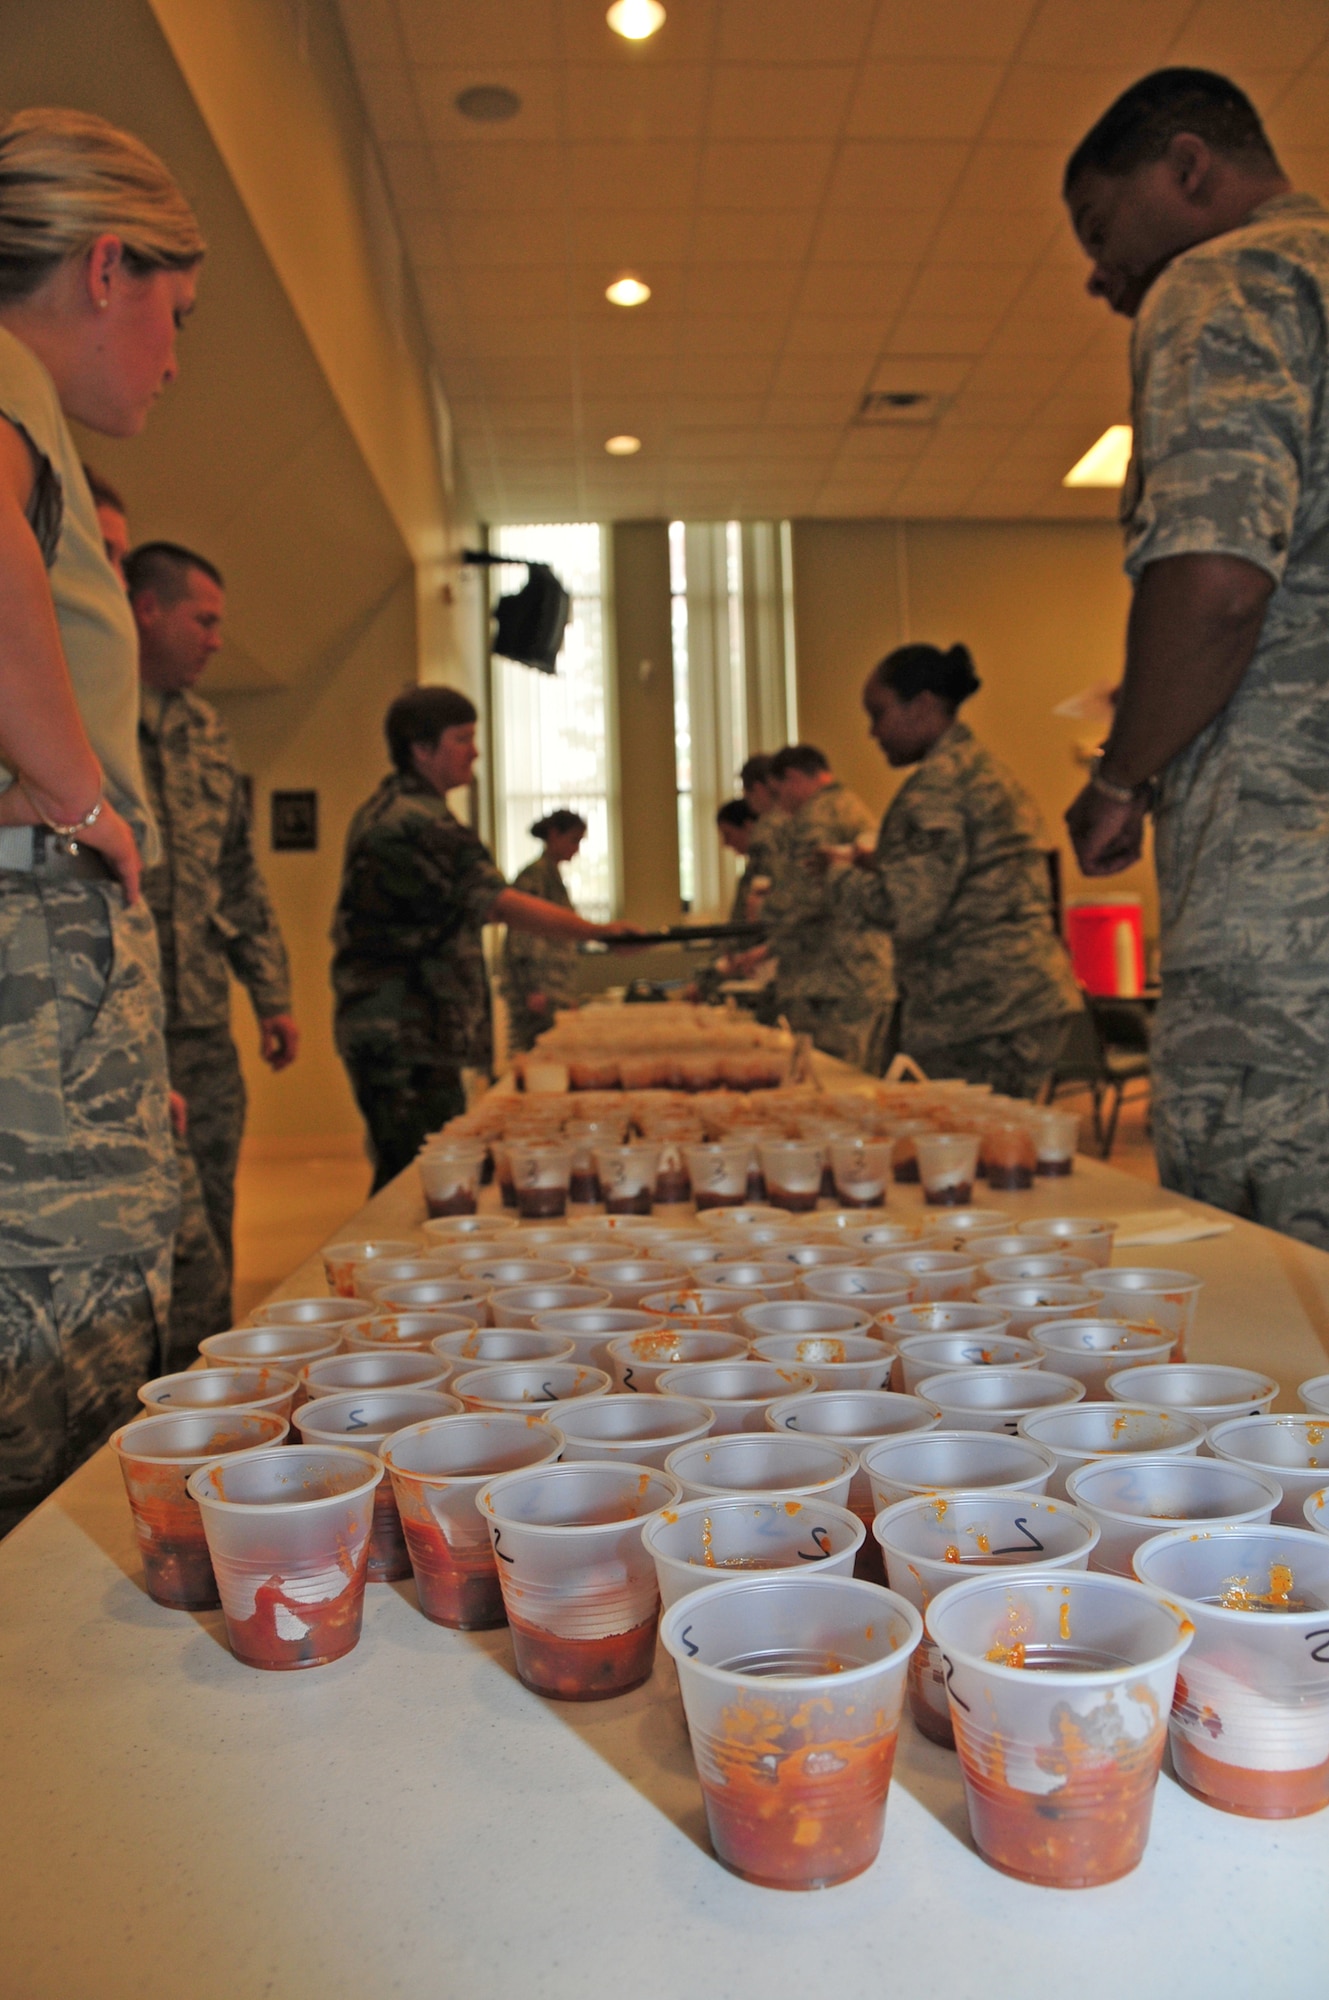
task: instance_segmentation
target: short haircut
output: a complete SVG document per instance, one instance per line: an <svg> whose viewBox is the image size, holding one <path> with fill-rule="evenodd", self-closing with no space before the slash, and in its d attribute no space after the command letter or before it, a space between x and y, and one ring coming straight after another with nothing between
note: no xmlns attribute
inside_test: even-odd
<svg viewBox="0 0 1329 2000"><path fill-rule="evenodd" d="M716 825L740 829L756 824L759 816L745 799L740 798L727 801L721 805L716 814Z"/></svg>
<svg viewBox="0 0 1329 2000"><path fill-rule="evenodd" d="M575 830L583 837L588 829L587 822L579 813L567 808L557 808L532 824L529 830L532 836L544 842L554 835L570 833Z"/></svg>
<svg viewBox="0 0 1329 2000"><path fill-rule="evenodd" d="M478 719L477 709L467 696L454 689L439 686L414 687L395 699L386 713L384 727L387 744L394 767L404 775L413 771L412 748L415 744L436 745L444 729L474 724Z"/></svg>
<svg viewBox="0 0 1329 2000"><path fill-rule="evenodd" d="M190 591L190 571L199 570L221 589L225 588L223 574L210 560L182 545L166 541L155 541L140 545L126 557L124 567L127 590L131 600L151 590L163 606L170 607L181 601Z"/></svg>
<svg viewBox="0 0 1329 2000"><path fill-rule="evenodd" d="M894 691L903 702L910 702L923 692L932 692L954 711L981 687L969 649L959 642L944 650L928 643L917 643L898 648L884 658L875 669L873 677L877 683Z"/></svg>
<svg viewBox="0 0 1329 2000"><path fill-rule="evenodd" d="M823 752L814 745L802 743L782 747L771 759L771 777L777 781L790 772L797 772L805 776L814 777L830 771L830 762Z"/></svg>
<svg viewBox="0 0 1329 2000"><path fill-rule="evenodd" d="M748 758L741 768L739 775L739 783L745 791L757 784L768 784L770 780L772 759L768 753L756 753Z"/></svg>
<svg viewBox="0 0 1329 2000"><path fill-rule="evenodd" d="M1277 170L1279 164L1254 107L1238 86L1217 73L1201 69L1176 67L1158 70L1137 81L1111 105L1071 154L1064 173L1063 194L1087 171L1119 179L1164 156L1173 137L1186 132L1203 139L1215 152Z"/></svg>
<svg viewBox="0 0 1329 2000"><path fill-rule="evenodd" d="M107 507L127 518L128 510L122 497L109 480L85 462L82 468L90 490L95 508Z"/></svg>

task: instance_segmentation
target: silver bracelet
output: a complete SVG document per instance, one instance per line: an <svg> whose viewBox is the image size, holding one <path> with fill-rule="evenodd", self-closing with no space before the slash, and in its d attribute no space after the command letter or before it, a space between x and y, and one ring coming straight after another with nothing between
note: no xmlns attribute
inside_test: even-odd
<svg viewBox="0 0 1329 2000"><path fill-rule="evenodd" d="M1092 787L1116 803L1123 804L1133 803L1149 790L1148 784L1127 787L1116 784L1102 775L1103 752L1099 752L1091 761L1089 781Z"/></svg>
<svg viewBox="0 0 1329 2000"><path fill-rule="evenodd" d="M81 818L71 823L59 823L42 814L43 822L48 829L63 839L68 839L96 823L102 814L105 803L104 797L100 791L90 811Z"/></svg>

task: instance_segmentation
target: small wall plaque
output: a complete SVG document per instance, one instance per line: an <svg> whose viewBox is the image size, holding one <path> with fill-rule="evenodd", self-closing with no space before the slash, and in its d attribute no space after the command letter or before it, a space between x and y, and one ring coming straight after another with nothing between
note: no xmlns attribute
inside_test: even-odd
<svg viewBox="0 0 1329 2000"><path fill-rule="evenodd" d="M318 794L312 790L274 790L271 794L271 846L274 851L315 851L318 846Z"/></svg>

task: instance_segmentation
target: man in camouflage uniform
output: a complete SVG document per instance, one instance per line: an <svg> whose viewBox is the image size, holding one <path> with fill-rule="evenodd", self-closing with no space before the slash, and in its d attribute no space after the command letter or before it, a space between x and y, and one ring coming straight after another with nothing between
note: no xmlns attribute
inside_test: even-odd
<svg viewBox="0 0 1329 2000"><path fill-rule="evenodd" d="M1094 265L1089 289L1133 320L1134 457L1121 502L1134 597L1122 694L1096 773L1067 815L1085 873L1109 874L1138 855L1143 818L1153 795L1162 927L1163 995L1154 1036L1156 1141L1163 1183L1329 1248L1329 464L1329 435L1322 416L1329 375L1329 215L1316 200L1292 193L1249 102L1226 78L1179 69L1147 76L1112 107L1070 159L1064 188L1076 232Z"/></svg>
<svg viewBox="0 0 1329 2000"><path fill-rule="evenodd" d="M230 1027L230 973L245 985L259 1021L261 1056L276 1071L294 1061L298 1048L286 953L272 904L255 860L248 797L233 762L227 732L214 710L191 690L220 644L225 592L220 574L207 560L172 543L146 543L127 558L126 577L139 638L143 704L139 735L144 771L163 843L163 860L144 875L144 894L158 927L171 1085L185 1100L187 1123L181 1153L183 1209L176 1245L171 1325L172 1359L184 1365L201 1337L231 1324L232 1239L235 1179L244 1122L245 1090Z"/></svg>
<svg viewBox="0 0 1329 2000"><path fill-rule="evenodd" d="M835 778L823 753L810 744L782 748L771 761L771 780L785 819L779 845L777 871L761 912L769 950L776 958L776 1003L795 1031L809 1034L816 1047L858 1067L876 1066L884 1047L895 996L889 939L847 917L820 863L823 848L848 848L873 839L877 823L860 799Z"/></svg>

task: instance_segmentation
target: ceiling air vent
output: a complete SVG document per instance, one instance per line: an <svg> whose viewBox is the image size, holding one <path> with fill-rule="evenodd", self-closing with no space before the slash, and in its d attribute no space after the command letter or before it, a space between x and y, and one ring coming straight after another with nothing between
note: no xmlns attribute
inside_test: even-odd
<svg viewBox="0 0 1329 2000"><path fill-rule="evenodd" d="M949 396L921 390L874 390L863 394L854 420L856 424L866 426L899 425L927 425L936 421L950 402Z"/></svg>

